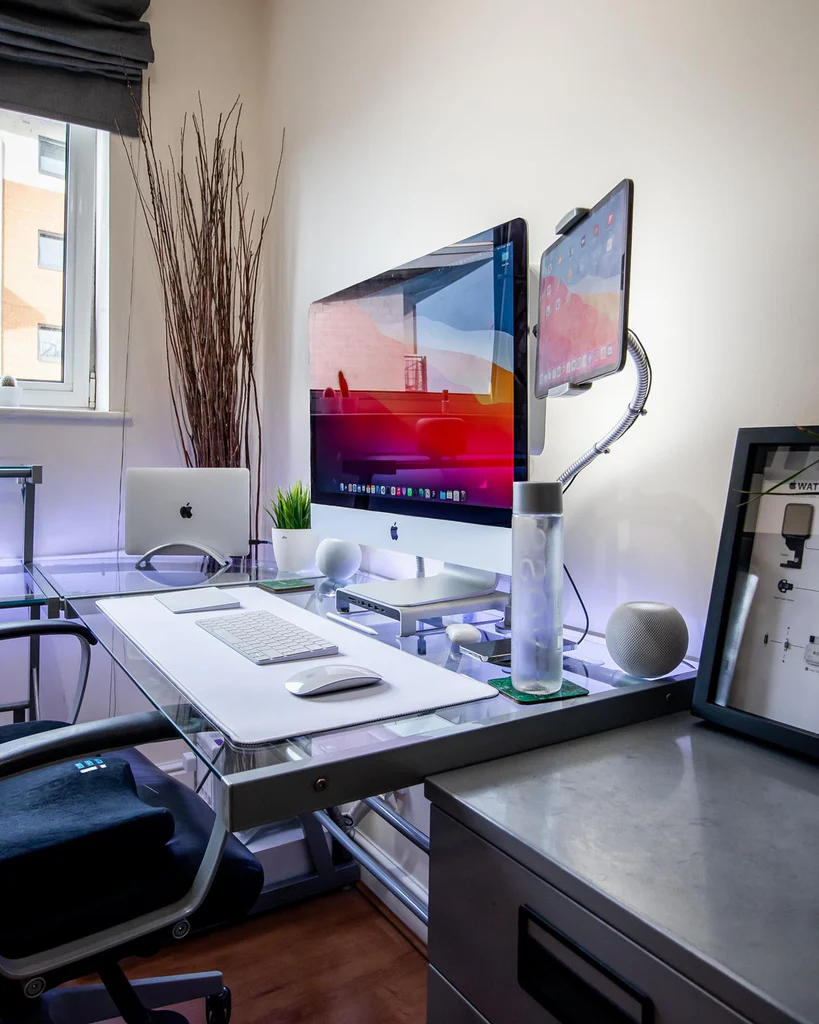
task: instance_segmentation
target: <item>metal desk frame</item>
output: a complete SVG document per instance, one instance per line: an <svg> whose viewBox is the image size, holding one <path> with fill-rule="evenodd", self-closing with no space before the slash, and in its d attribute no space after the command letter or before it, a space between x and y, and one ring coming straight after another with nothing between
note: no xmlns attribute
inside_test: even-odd
<svg viewBox="0 0 819 1024"><path fill-rule="evenodd" d="M27 466L0 466L0 479L16 479L21 486L24 509L23 540L23 549L22 560L24 565L28 567L34 560L34 535L36 486L42 482L42 467L37 464Z"/></svg>
<svg viewBox="0 0 819 1024"><path fill-rule="evenodd" d="M42 467L38 465L22 466L0 466L0 480L15 479L20 486L23 503L23 530L22 565L31 582L42 591L44 600L38 603L21 602L17 604L6 604L8 608L27 607L30 619L39 620L41 604L46 604L48 617L52 617L58 607L49 597L56 598L50 588L42 586L33 567L36 487L42 482ZM29 640L29 683L27 700L0 705L0 711L11 711L15 723L25 722L27 713L30 720L36 718L38 711L38 699L40 660L40 637L33 636Z"/></svg>
<svg viewBox="0 0 819 1024"><path fill-rule="evenodd" d="M423 783L428 776L507 756L691 708L694 672L689 678L635 684L632 688L532 706L530 715L520 715L484 728L425 738L407 737L382 750L366 750L337 756L323 754L304 762L294 761L223 776L220 792L222 812L231 830L243 830L307 810L314 811ZM494 700L507 700L501 695Z"/></svg>

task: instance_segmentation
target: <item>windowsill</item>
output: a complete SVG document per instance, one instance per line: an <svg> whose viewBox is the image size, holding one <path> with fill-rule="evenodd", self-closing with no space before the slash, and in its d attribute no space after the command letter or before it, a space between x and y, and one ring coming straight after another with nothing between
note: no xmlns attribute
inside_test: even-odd
<svg viewBox="0 0 819 1024"><path fill-rule="evenodd" d="M126 424L130 425L133 421L131 414L114 411L103 411L94 409L63 407L43 407L17 406L15 407L0 407L0 420L39 422L60 421L105 424L122 424L124 415Z"/></svg>

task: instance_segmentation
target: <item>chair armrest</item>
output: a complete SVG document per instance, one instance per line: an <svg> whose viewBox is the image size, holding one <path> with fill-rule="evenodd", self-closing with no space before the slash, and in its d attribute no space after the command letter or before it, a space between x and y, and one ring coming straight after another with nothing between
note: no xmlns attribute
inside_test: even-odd
<svg viewBox="0 0 819 1024"><path fill-rule="evenodd" d="M179 733L169 720L158 711L149 711L98 721L67 726L9 741L0 745L0 779L72 758L80 758L109 751L119 748L177 738Z"/></svg>
<svg viewBox="0 0 819 1024"><path fill-rule="evenodd" d="M95 645L97 640L93 633L84 623L74 620L52 619L44 620L29 620L16 622L0 623L0 640L30 637L35 636L59 635L64 634L77 636L83 639L90 645Z"/></svg>
<svg viewBox="0 0 819 1024"><path fill-rule="evenodd" d="M98 642L94 634L84 623L74 620L48 619L46 620L30 620L7 623L0 623L0 640L9 639L65 635L77 637L81 650L79 679L73 712L70 718L72 725L76 723L84 697L90 668L91 647Z"/></svg>

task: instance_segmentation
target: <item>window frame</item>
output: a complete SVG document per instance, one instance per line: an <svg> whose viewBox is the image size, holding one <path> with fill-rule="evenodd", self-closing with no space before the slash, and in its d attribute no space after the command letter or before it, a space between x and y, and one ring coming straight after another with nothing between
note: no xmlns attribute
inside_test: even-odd
<svg viewBox="0 0 819 1024"><path fill-rule="evenodd" d="M98 159L98 148L109 145L109 133L69 123L67 134L66 206L64 231L63 328L63 380L48 381L20 378L18 382L23 390L21 405L27 407L68 407L93 408L95 404L93 381L96 360L95 343L95 272L101 247L107 256L108 239L98 232L97 202L98 168L107 168L107 163Z"/></svg>

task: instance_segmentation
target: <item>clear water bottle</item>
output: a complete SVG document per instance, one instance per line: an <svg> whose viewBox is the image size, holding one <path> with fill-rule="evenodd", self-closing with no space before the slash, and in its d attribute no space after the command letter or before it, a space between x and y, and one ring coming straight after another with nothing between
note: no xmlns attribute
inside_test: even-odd
<svg viewBox="0 0 819 1024"><path fill-rule="evenodd" d="M512 610L512 683L517 690L534 693L553 693L560 689L563 679L563 515L562 486L556 482L520 482L514 484L512 528L512 567L511 588Z"/></svg>

